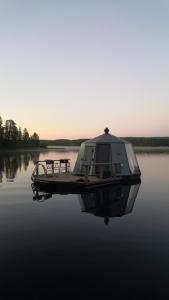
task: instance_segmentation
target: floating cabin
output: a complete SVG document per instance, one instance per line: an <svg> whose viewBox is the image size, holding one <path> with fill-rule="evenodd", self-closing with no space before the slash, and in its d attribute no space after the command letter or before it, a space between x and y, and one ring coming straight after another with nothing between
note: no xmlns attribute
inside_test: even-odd
<svg viewBox="0 0 169 300"><path fill-rule="evenodd" d="M138 164L137 159L132 146L130 143L113 135L109 134L109 130L107 127L104 131L105 133L93 139L87 140L86 142L82 143L73 173L74 175L78 175L83 176L86 174L86 168L88 168L89 175L97 176L103 178L115 176L140 177L141 173Z"/></svg>
<svg viewBox="0 0 169 300"><path fill-rule="evenodd" d="M77 158L73 172L70 172L70 168L69 159L38 161L36 164L35 169L32 175L32 180L37 184L42 185L48 185L53 188L58 187L68 188L90 188L112 184L116 184L126 180L127 182L139 180L141 174L135 153L131 144L124 140L109 134L109 129L105 127L104 134L89 140L81 144L80 150ZM43 174L40 174L40 166L43 170Z"/></svg>

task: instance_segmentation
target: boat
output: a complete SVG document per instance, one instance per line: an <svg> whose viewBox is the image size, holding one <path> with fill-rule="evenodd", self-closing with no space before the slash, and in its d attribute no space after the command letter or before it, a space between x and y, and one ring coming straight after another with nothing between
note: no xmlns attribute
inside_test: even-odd
<svg viewBox="0 0 169 300"><path fill-rule="evenodd" d="M65 159L50 160L52 159L35 162L35 168L31 177L33 182L38 186L49 186L52 188L58 188L71 190L76 189L89 189L107 185L117 184L121 182L136 182L140 180L141 172L132 146L129 142L110 134L108 128L105 128L104 133L96 138L88 140L81 144L80 150L72 173L69 158Z"/></svg>

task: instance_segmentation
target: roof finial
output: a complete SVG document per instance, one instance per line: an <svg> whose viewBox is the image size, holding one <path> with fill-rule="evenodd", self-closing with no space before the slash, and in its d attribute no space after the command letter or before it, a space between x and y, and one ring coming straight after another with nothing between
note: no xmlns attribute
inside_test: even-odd
<svg viewBox="0 0 169 300"><path fill-rule="evenodd" d="M105 134L108 134L109 133L109 129L106 127L104 130Z"/></svg>

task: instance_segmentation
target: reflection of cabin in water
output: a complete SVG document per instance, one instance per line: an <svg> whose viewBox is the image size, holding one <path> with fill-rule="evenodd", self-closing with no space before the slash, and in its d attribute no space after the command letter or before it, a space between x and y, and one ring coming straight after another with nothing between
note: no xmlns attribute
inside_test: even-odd
<svg viewBox="0 0 169 300"><path fill-rule="evenodd" d="M140 183L134 185L122 185L120 184L112 186L108 186L100 188L92 189L93 190L84 191L78 195L79 200L82 212L85 212L104 219L105 224L109 224L109 219L113 217L120 217L124 215L128 214L132 212L137 195L140 187ZM33 200L40 202L47 200L52 197L52 195L56 193L48 188L46 190L37 188L33 182L32 186L33 194ZM58 189L57 193L59 193Z"/></svg>
<svg viewBox="0 0 169 300"><path fill-rule="evenodd" d="M124 140L116 137L110 134L109 133L109 128L105 128L105 133L95 138L82 143L73 173L73 174L78 175L85 175L86 171L86 166L88 169L89 175L93 175L97 176L101 174L100 178L101 177L122 176L129 176L131 175L136 176L140 176L140 171L136 157L131 144Z"/></svg>
<svg viewBox="0 0 169 300"><path fill-rule="evenodd" d="M86 193L82 193L79 197L80 204L82 212L86 212L94 215L100 217L104 218L104 222L107 224L109 222L109 218L114 217L120 217L129 213L133 210L134 205L138 192L140 185L141 184L136 184L138 185L120 185L112 186L114 187L109 186Z"/></svg>

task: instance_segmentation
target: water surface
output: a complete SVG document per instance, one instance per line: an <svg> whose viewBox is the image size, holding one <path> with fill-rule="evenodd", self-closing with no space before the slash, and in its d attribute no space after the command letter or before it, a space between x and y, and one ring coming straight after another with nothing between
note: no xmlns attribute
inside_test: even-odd
<svg viewBox="0 0 169 300"><path fill-rule="evenodd" d="M71 158L72 168L77 156L77 151L62 151L50 150L45 152L6 152L0 155L0 267L1 299L10 299L15 295L24 299L24 294L31 299L54 299L62 295L78 297L106 297L118 299L122 298L139 299L160 299L168 292L169 262L169 154L165 153L149 154L137 154L138 161L142 172L142 181L141 186L118 186L76 195L54 194L32 191L30 176L34 167L34 161L48 159Z"/></svg>

